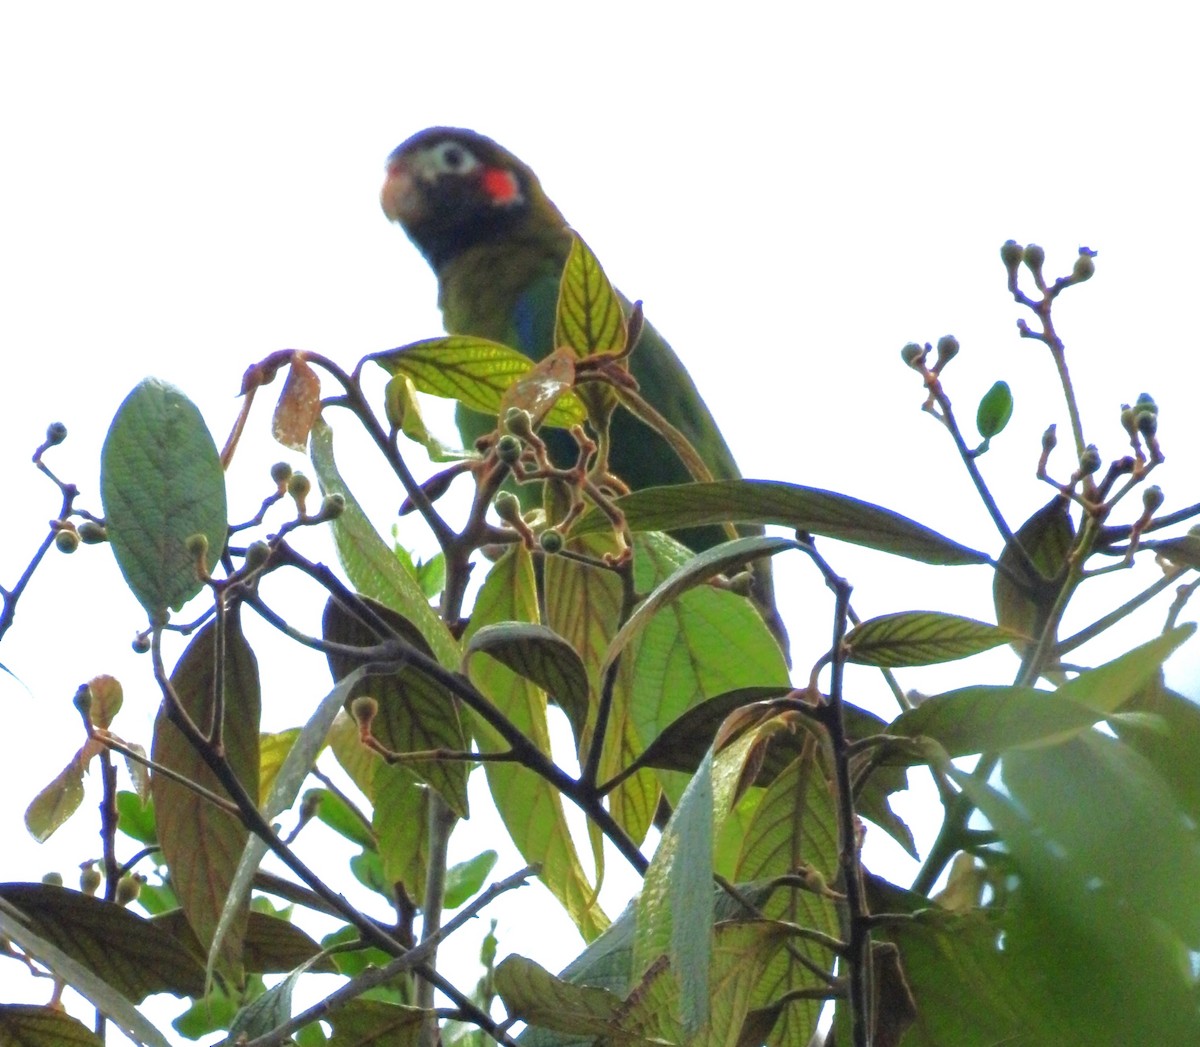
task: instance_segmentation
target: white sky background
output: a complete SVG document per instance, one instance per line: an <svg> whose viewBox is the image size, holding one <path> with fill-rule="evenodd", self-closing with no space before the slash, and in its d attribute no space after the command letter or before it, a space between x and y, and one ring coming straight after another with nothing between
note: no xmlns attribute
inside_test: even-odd
<svg viewBox="0 0 1200 1047"><path fill-rule="evenodd" d="M1113 4L1004 5L750 4L721 7L616 3L602 5L470 4L279 5L125 6L8 7L0 23L0 337L6 404L0 416L0 470L6 494L0 584L13 585L57 506L58 494L27 465L48 421L65 421L71 437L48 461L98 511L98 450L124 395L147 373L175 382L195 400L222 443L244 368L277 348L306 347L351 365L362 355L440 332L433 275L377 205L386 154L428 124L468 125L497 139L532 165L561 209L686 361L747 474L837 489L902 511L966 544L998 552L998 540L943 430L920 411L920 380L899 361L900 346L954 332L964 348L944 377L969 440L978 397L999 377L1014 388L1014 422L980 463L1014 527L1051 495L1033 476L1043 428L1066 419L1045 347L1018 339L997 248L1008 237L1045 246L1050 276L1069 271L1081 243L1098 250L1096 278L1062 297L1056 315L1083 404L1085 427L1108 461L1126 450L1117 410L1145 389L1159 401L1166 512L1194 502L1195 392L1196 15L1186 3L1150 5L1136 21ZM147 743L156 698L147 661L128 652L142 618L104 547L49 558L21 605L0 657L34 692L0 680L10 739L4 760L3 879L34 879L98 853L93 803L44 847L32 843L21 824L25 804L83 741L70 700L77 684L102 671L119 676L127 691L119 732ZM989 619L990 571L934 570L824 542L825 554L853 581L860 615L933 606ZM829 642L829 595L798 556L777 566L800 679ZM502 911L501 952L523 950L553 968L578 951L572 930L550 931L550 902L532 892ZM269 442L268 389L230 475L232 516L249 517L269 489L268 464L289 454ZM289 678L264 656L266 729L299 723L325 686L321 660ZM939 671L911 670L901 682L928 692L966 682L1009 682L1014 660L1001 653ZM379 471L364 446L355 489L387 532L399 494L365 486ZM852 673L850 697L892 715L874 676ZM1171 681L1193 694L1200 655L1185 648L1169 665ZM1146 639L1160 626L1168 597L1119 642ZM884 847L874 863L904 883L912 874ZM0 998L31 993L13 965ZM1106 582L1114 600L1136 586L1124 576ZM423 553L434 551L415 524L404 535ZM315 629L316 615L295 596L296 619ZM1071 472L1064 439L1051 471ZM479 934L467 931L463 984ZM1086 653L1096 662L1120 651L1116 642ZM341 420L343 459L356 446Z"/></svg>

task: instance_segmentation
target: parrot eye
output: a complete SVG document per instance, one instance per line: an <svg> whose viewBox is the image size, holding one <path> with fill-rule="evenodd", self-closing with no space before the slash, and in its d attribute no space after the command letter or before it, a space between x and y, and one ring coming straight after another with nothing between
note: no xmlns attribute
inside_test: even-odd
<svg viewBox="0 0 1200 1047"><path fill-rule="evenodd" d="M435 149L435 155L438 165L443 172L455 174L464 174L474 169L478 164L477 159L467 150L459 144L452 142L445 142Z"/></svg>

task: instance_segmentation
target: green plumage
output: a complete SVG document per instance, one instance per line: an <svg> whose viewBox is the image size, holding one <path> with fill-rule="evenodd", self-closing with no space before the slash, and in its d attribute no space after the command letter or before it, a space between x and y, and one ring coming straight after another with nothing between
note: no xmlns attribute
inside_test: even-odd
<svg viewBox="0 0 1200 1047"><path fill-rule="evenodd" d="M381 200L386 214L401 225L434 269L439 281L439 301L447 333L484 337L515 347L538 360L552 351L559 280L572 242L564 218L546 196L532 170L488 138L464 129L432 128L411 137L391 154ZM741 476L725 440L680 359L652 326L646 324L628 364L643 397L688 439L717 479ZM693 478L665 440L629 412L618 407L611 424L610 469L633 489L689 482ZM495 422L460 407L458 423L467 442L495 428ZM718 526L679 532L677 538L699 551L726 539ZM569 465L575 445L565 433L544 432L556 464ZM774 611L766 565L758 574L760 603Z"/></svg>

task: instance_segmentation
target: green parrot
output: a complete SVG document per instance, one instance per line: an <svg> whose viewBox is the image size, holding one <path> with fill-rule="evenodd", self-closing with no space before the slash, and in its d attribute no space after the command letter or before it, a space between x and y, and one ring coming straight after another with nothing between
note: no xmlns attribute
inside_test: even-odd
<svg viewBox="0 0 1200 1047"><path fill-rule="evenodd" d="M559 281L572 241L566 220L546 195L534 171L491 139L467 129L436 127L417 133L390 154L380 202L389 220L399 223L436 273L439 285L439 303L447 333L483 337L520 349L535 360L552 352ZM648 322L628 362L642 396L690 441L716 479L732 479L742 475L715 421L677 354ZM632 489L687 483L693 478L663 437L629 412L619 407L611 421L610 469ZM772 629L785 645L785 636L775 608L768 560L755 570L755 599ZM727 539L724 530L713 526L677 531L677 537L697 552ZM459 406L458 424L467 442L495 429L495 421ZM565 433L544 432L555 464L570 465L576 446Z"/></svg>

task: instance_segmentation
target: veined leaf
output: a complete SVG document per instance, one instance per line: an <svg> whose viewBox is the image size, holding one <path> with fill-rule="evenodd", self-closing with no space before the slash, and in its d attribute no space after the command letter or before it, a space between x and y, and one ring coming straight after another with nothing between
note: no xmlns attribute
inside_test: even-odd
<svg viewBox="0 0 1200 1047"><path fill-rule="evenodd" d="M625 349L627 334L626 321L620 300L607 278L598 260L583 240L574 234L561 282L556 317L556 345L569 347L580 357L601 353L615 353Z"/></svg>
<svg viewBox="0 0 1200 1047"><path fill-rule="evenodd" d="M147 378L128 395L113 420L102 449L100 486L109 541L127 583L152 620L165 617L168 608L178 610L201 590L196 554L188 550L189 539L202 533L208 541L204 562L208 571L215 569L226 543L228 524L224 476L217 449L197 407L177 388L157 379Z"/></svg>
<svg viewBox="0 0 1200 1047"><path fill-rule="evenodd" d="M392 375L403 374L410 378L418 391L455 400L480 413L495 416L499 414L503 397L508 388L534 368L534 361L520 351L489 340L470 336L448 336L424 341L369 357ZM564 428L583 423L587 413L577 396L567 391L547 415L544 424Z"/></svg>
<svg viewBox="0 0 1200 1047"><path fill-rule="evenodd" d="M333 453L333 430L320 420L313 428L311 447L312 459L324 492L341 492L346 500L345 509L331 525L340 560L357 591L392 609L414 625L424 638L440 663L447 668L456 669L461 657L457 642L429 603L417 580L406 570L372 525L338 472Z"/></svg>
<svg viewBox="0 0 1200 1047"><path fill-rule="evenodd" d="M844 639L849 661L860 664L892 668L936 664L970 656L1016 640L1024 639L1011 631L979 621L941 612L915 611L889 614L870 619L851 629Z"/></svg>
<svg viewBox="0 0 1200 1047"><path fill-rule="evenodd" d="M812 736L802 752L768 787L760 799L743 834L736 870L736 882L763 881L793 873L806 864L833 884L838 872L836 807L829 784L816 761ZM821 988L825 984L813 970L797 958L797 953L832 975L835 958L828 950L806 939L797 939L790 950L776 954L755 986L750 1005L761 1008L796 990ZM832 900L812 891L793 889L778 889L759 906L764 916L819 930L837 939L841 933L838 912ZM824 1004L821 1000L796 1001L785 1009L781 1022L771 1038L772 1044L809 1043Z"/></svg>
<svg viewBox="0 0 1200 1047"><path fill-rule="evenodd" d="M159 844L171 874L172 885L188 919L206 949L216 940L220 917L230 895L239 861L250 835L241 821L172 779L156 771L151 777ZM224 663L217 669L216 623L211 623L196 634L173 671L171 681L183 709L203 731L212 721L215 680L224 680L223 745L231 768L251 798L258 799L260 694L256 659L241 631L237 607L225 615ZM152 757L156 763L222 796L224 791L212 770L168 717L164 705L155 720ZM243 898L227 933L221 959L225 970L238 970L247 913Z"/></svg>
<svg viewBox="0 0 1200 1047"><path fill-rule="evenodd" d="M1014 538L1027 555L1034 570L1032 574L1023 566L1024 562L1016 549L1006 547L999 559L1000 570L996 572L993 584L993 598L999 625L1025 636L1038 637L1057 599L1070 550L1074 540L1074 526L1069 513L1069 502L1065 497L1057 496L1036 512L1015 532Z"/></svg>
<svg viewBox="0 0 1200 1047"><path fill-rule="evenodd" d="M616 505L622 510L632 531L665 530L724 522L774 524L853 543L937 565L983 564L991 561L987 554L965 547L912 520L876 505L834 492L775 481L753 480L727 480L642 489L617 500ZM576 525L572 534L586 534L611 527L604 515L592 509Z"/></svg>
<svg viewBox="0 0 1200 1047"><path fill-rule="evenodd" d="M463 671L467 671L469 660L477 652L485 653L540 687L564 710L578 738L584 729L589 711L589 682L584 664L572 646L552 630L539 624L523 622L509 622L485 626L473 633L464 650Z"/></svg>
<svg viewBox="0 0 1200 1047"><path fill-rule="evenodd" d="M601 671L601 676L630 642L644 630L652 616L661 608L689 589L704 583L716 575L736 569L763 557L798 548L798 543L790 539L766 536L754 536L723 543L696 556L681 566L656 588L638 607L618 632L609 646Z"/></svg>
<svg viewBox="0 0 1200 1047"><path fill-rule="evenodd" d="M1103 713L1065 697L1058 691L1045 691L1023 686L972 686L951 691L926 699L918 706L901 714L886 730L888 734L910 738L926 736L936 739L949 755L954 757L987 751L998 752L1042 741L1087 728L1103 717ZM890 762L912 764L924 762L922 755L915 752L896 752L889 756Z"/></svg>
<svg viewBox="0 0 1200 1047"><path fill-rule="evenodd" d="M101 1011L134 1041L152 1047L170 1047L167 1040L144 1017L124 994L59 947L29 927L20 910L7 901L0 905L0 933L47 967Z"/></svg>
<svg viewBox="0 0 1200 1047"><path fill-rule="evenodd" d="M490 761L484 767L495 804L516 846L526 861L541 864L540 878L560 901L587 941L597 936L609 922L595 901L595 890L585 874L566 821L561 796L554 787L529 770L515 764ZM480 629L495 622L534 621L537 616L536 588L531 557L523 547L517 546L493 565L477 598L465 640L468 644ZM550 754L545 693L494 659L473 659L470 666L472 682L544 753ZM477 715L472 715L472 730L482 751L504 751L509 747L492 726Z"/></svg>

